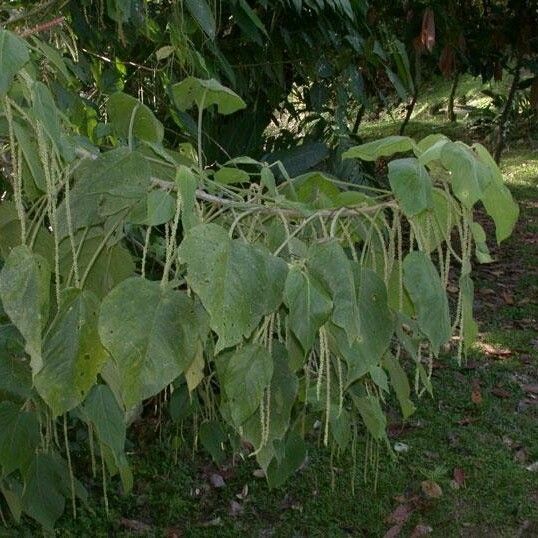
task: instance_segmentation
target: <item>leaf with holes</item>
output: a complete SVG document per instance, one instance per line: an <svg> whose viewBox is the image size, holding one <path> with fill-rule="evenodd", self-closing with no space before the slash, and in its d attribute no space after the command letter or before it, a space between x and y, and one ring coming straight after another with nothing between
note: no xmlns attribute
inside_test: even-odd
<svg viewBox="0 0 538 538"><path fill-rule="evenodd" d="M17 72L28 62L30 58L26 42L12 32L5 30L0 30L0 96L4 96L7 92Z"/></svg>
<svg viewBox="0 0 538 538"><path fill-rule="evenodd" d="M107 358L107 354L100 341L97 328L99 301L91 292L72 288L64 291L62 303L49 330L43 346L43 367L34 378L35 386L40 395L52 410L54 416L60 415L72 409L82 402L96 381L97 375Z"/></svg>
<svg viewBox="0 0 538 538"><path fill-rule="evenodd" d="M342 159L357 158L366 161L374 161L381 157L386 157L391 156L397 153L403 153L414 149L415 143L411 138L404 136L398 136L394 135L353 147L345 151L342 155Z"/></svg>
<svg viewBox="0 0 538 538"><path fill-rule="evenodd" d="M271 356L265 348L257 344L248 344L244 347L232 353L224 371L221 382L230 409L233 422L239 427L258 409L265 389L270 383L273 372L273 361Z"/></svg>
<svg viewBox="0 0 538 538"><path fill-rule="evenodd" d="M313 345L319 328L327 321L331 313L333 306L332 302L328 294L318 282L309 274L295 265L289 270L284 293L284 299L289 311L288 323L290 328L297 337L301 344L305 354L309 352Z"/></svg>
<svg viewBox="0 0 538 538"><path fill-rule="evenodd" d="M109 120L117 134L127 140L131 135L141 140L152 143L158 144L162 143L164 135L164 129L162 124L148 107L133 97L122 92L115 92L109 99L107 103L107 109L109 116Z"/></svg>
<svg viewBox="0 0 538 538"><path fill-rule="evenodd" d="M328 291L333 303L332 319L335 324L344 330L350 343L357 339L359 332L359 316L356 298L355 284L350 262L338 241L334 239L326 242L313 244L308 251L307 266L309 271Z"/></svg>
<svg viewBox="0 0 538 538"><path fill-rule="evenodd" d="M231 240L226 230L215 224L201 224L190 229L180 246L179 253L181 259L187 266L187 281L189 285L200 298L210 317L210 326L217 334L219 338L216 347L216 352L237 344L250 335L263 317L276 311L281 303L287 272L285 261L271 255L267 250L247 244L240 240Z"/></svg>
<svg viewBox="0 0 538 538"><path fill-rule="evenodd" d="M395 196L399 202L403 212L407 216L411 217L431 208L433 204L432 197L433 183L425 167L415 158L406 158L393 160L388 164L388 175L390 184Z"/></svg>
<svg viewBox="0 0 538 538"><path fill-rule="evenodd" d="M245 101L234 92L213 79L205 80L192 77L188 77L181 82L173 85L171 90L174 101L179 110L184 111L196 106L198 108L206 109L213 105L217 105L218 112L225 115L233 113L246 107Z"/></svg>
<svg viewBox="0 0 538 538"><path fill-rule="evenodd" d="M32 252L25 246L20 246L13 249L9 255L0 273L0 298L6 313L25 339L25 350L30 357L32 370L34 375L40 370L43 364L42 355L42 329L48 317L50 270L44 258Z"/></svg>
<svg viewBox="0 0 538 538"><path fill-rule="evenodd" d="M186 370L193 360L197 349L197 338L200 322L192 300L184 293L161 286L158 282L153 282L137 277L133 277L122 282L105 297L102 303L99 318L99 334L105 348L109 351L113 365L116 369L121 397L127 409L158 393Z"/></svg>
<svg viewBox="0 0 538 538"><path fill-rule="evenodd" d="M125 417L110 389L105 385L96 385L92 390L81 407L79 412L82 419L91 426L100 444L107 448L112 455L115 465L118 469L122 479L123 487L126 492L130 491L132 487L132 475L124 451L126 431Z"/></svg>
<svg viewBox="0 0 538 538"><path fill-rule="evenodd" d="M25 471L31 461L35 450L39 445L41 440L40 435L40 427L36 413L32 411L25 411L21 409L19 405L9 401L0 402L0 467L5 477L15 470Z"/></svg>
<svg viewBox="0 0 538 538"><path fill-rule="evenodd" d="M449 340L451 333L451 327L449 313L448 300L437 271L432 261L422 252L415 251L408 254L405 258L403 264L403 274L404 284L414 304L417 313L419 326L422 331L430 340L434 353L438 353L441 345Z"/></svg>

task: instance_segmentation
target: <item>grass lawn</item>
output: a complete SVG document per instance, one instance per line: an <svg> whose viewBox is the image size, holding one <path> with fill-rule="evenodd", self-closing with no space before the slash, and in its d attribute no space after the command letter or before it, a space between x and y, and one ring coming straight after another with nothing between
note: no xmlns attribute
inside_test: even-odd
<svg viewBox="0 0 538 538"><path fill-rule="evenodd" d="M476 314L480 323L480 339L466 364L459 367L450 353L436 362L433 374L434 398L423 396L416 412L406 423L390 412L390 441L408 449L392 459L382 450L377 480L372 472L363 480L363 446L359 446L355 477L351 457L333 459L312 440L306 465L283 489L269 490L263 478L255 478L251 459L219 470L201 456L192 457L190 444L180 447L176 464L165 433L162 443L142 440L156 437L150 424L143 426L149 430L133 447L134 493L120 497L116 482L109 486L110 516L105 515L99 479L90 488L92 494L89 506L81 507L76 521L65 515L56 536L187 536L334 537L345 536L382 536L401 521L401 536L422 536L428 530L430 536L497 537L538 536L538 334L536 330L538 206L536 188L538 181L538 152L515 148L506 153L502 169L521 206L521 217L515 234L498 250L491 244L495 263L475 268L476 294ZM456 137L462 133L460 124L442 125L438 121L423 116L411 122L408 134L423 135L440 130ZM395 125L387 121L362 127L365 137L395 134ZM443 491L436 499L425 495L420 482L433 480ZM211 486L213 472L223 479L222 487ZM355 480L355 493L350 485Z"/></svg>

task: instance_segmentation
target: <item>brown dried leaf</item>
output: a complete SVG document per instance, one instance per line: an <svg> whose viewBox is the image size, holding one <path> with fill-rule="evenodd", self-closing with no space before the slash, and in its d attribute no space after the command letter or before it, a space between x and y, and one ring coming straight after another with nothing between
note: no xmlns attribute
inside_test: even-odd
<svg viewBox="0 0 538 538"><path fill-rule="evenodd" d="M221 488L225 487L225 482L223 478L220 474L214 473L212 473L209 478L209 480L211 484L214 488Z"/></svg>
<svg viewBox="0 0 538 538"><path fill-rule="evenodd" d="M229 505L228 514L232 517L236 517L242 514L244 509L242 505L236 501L232 500Z"/></svg>
<svg viewBox="0 0 538 538"><path fill-rule="evenodd" d="M411 507L406 504L399 504L396 508L386 519L386 523L392 524L403 525L407 520L413 511Z"/></svg>
<svg viewBox="0 0 538 538"><path fill-rule="evenodd" d="M384 538L394 538L398 537L402 529L403 525L399 524L401 525L395 525L392 527L385 533Z"/></svg>
<svg viewBox="0 0 538 538"><path fill-rule="evenodd" d="M423 536L427 535L433 532L433 530L430 526L422 524L417 524L417 525L413 530L410 536L410 538L419 538Z"/></svg>
<svg viewBox="0 0 538 538"><path fill-rule="evenodd" d="M440 70L444 77L448 79L454 74L455 70L455 55L454 51L451 46L447 44L443 48L440 56L438 65Z"/></svg>
<svg viewBox="0 0 538 538"><path fill-rule="evenodd" d="M510 392L500 387L495 387L491 390L491 394L499 398L506 399L510 398L512 395Z"/></svg>
<svg viewBox="0 0 538 538"><path fill-rule="evenodd" d="M482 403L482 397L480 389L480 385L479 380L475 379L476 380L473 380L472 386L471 399L474 404L479 405Z"/></svg>
<svg viewBox="0 0 538 538"><path fill-rule="evenodd" d="M120 525L125 528L135 533L147 533L152 530L151 526L141 521L121 517L120 521Z"/></svg>
<svg viewBox="0 0 538 538"><path fill-rule="evenodd" d="M442 496L442 490L440 486L435 481L431 480L426 480L421 482L421 488L425 496L432 499L438 498Z"/></svg>
<svg viewBox="0 0 538 538"><path fill-rule="evenodd" d="M421 38L422 43L426 49L430 52L432 51L435 44L435 28L434 13L431 8L427 8L424 12L422 23Z"/></svg>
<svg viewBox="0 0 538 538"><path fill-rule="evenodd" d="M458 467L455 467L453 471L453 478L455 483L459 486L461 487L465 485L465 474L463 469Z"/></svg>
<svg viewBox="0 0 538 538"><path fill-rule="evenodd" d="M523 391L529 393L534 394L538 394L538 384L522 384L521 387Z"/></svg>

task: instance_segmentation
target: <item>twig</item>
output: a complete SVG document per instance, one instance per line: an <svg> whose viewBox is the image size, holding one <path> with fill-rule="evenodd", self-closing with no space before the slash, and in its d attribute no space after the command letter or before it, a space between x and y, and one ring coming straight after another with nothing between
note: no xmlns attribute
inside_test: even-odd
<svg viewBox="0 0 538 538"><path fill-rule="evenodd" d="M345 208L336 208L324 209L308 213L302 212L298 210L276 206L257 204L234 200L217 196L209 193L201 189L197 189L195 194L197 199L221 206L231 207L266 214L278 214L293 218L308 218L314 215L318 217L332 217L338 214L338 216L355 216L359 213L375 213L383 209L396 208L397 204L393 201L386 202L370 206L358 205ZM174 182L168 181L152 176L151 181L154 186L170 191L178 189ZM78 157L94 160L99 156L91 153L83 148L77 148L75 151Z"/></svg>
<svg viewBox="0 0 538 538"><path fill-rule="evenodd" d="M21 37L25 37L39 33L49 30L54 27L62 24L65 20L65 16L61 16L56 18L38 25L32 28L23 31L19 34Z"/></svg>

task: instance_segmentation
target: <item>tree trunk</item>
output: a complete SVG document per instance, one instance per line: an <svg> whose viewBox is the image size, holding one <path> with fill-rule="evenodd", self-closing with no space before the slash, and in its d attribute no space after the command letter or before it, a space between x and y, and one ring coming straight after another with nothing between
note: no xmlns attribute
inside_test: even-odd
<svg viewBox="0 0 538 538"><path fill-rule="evenodd" d="M352 130L352 134L355 135L357 134L359 127L364 115L365 111L365 106L363 105L362 104L358 111Z"/></svg>
<svg viewBox="0 0 538 538"><path fill-rule="evenodd" d="M455 97L460 75L459 71L456 71L453 82L449 98L447 113L448 118L450 122L456 122L456 117L454 111L454 105Z"/></svg>
<svg viewBox="0 0 538 538"><path fill-rule="evenodd" d="M400 128L399 133L401 135L403 135L406 127L409 122L414 109L416 104L417 98L418 96L416 90L412 98L411 102L407 105L407 111L406 116Z"/></svg>
<svg viewBox="0 0 538 538"><path fill-rule="evenodd" d="M494 153L494 158L496 163L499 164L502 152L505 145L505 129L508 118L509 119L512 106L519 82L520 76L522 57L522 52L518 52L515 70L511 87L499 121L497 137L497 141Z"/></svg>

